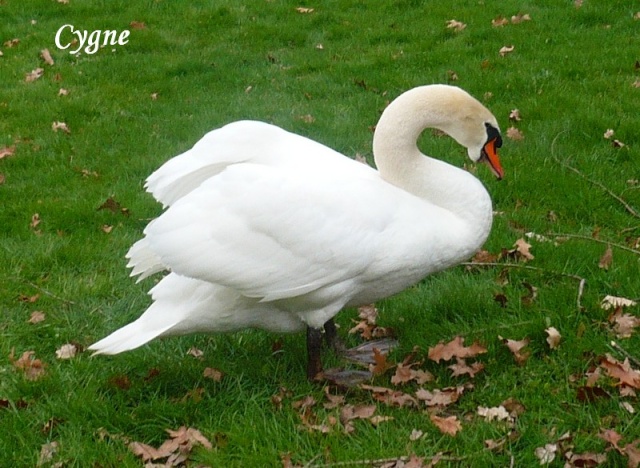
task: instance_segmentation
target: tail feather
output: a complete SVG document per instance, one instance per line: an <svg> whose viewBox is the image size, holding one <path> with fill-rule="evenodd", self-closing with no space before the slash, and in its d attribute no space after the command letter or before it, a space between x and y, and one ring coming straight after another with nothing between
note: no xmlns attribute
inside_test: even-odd
<svg viewBox="0 0 640 468"><path fill-rule="evenodd" d="M160 328L148 329L149 322L141 323L140 319L117 330L108 336L88 347L89 350L94 351L94 355L104 354L109 355L117 354L137 348L158 337L171 328L175 324L170 324Z"/></svg>
<svg viewBox="0 0 640 468"><path fill-rule="evenodd" d="M145 237L136 242L129 250L126 255L126 257L129 261L126 267L133 268L129 276L135 276L140 275L137 281L139 282L149 276L167 269L160 258L150 249L148 241Z"/></svg>

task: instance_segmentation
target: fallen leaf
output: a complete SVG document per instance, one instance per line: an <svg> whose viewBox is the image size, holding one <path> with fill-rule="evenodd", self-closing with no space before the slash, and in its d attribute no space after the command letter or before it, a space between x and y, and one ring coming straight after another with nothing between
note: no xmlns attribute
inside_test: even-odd
<svg viewBox="0 0 640 468"><path fill-rule="evenodd" d="M461 375L468 374L472 379L478 373L484 369L484 364L479 362L475 362L470 365L467 364L465 360L458 357L456 357L457 363L447 367L452 370L452 376L456 377Z"/></svg>
<svg viewBox="0 0 640 468"><path fill-rule="evenodd" d="M65 122L54 121L52 124L52 129L55 133L59 130L63 131L65 133L70 134L71 132L68 126Z"/></svg>
<svg viewBox="0 0 640 468"><path fill-rule="evenodd" d="M373 347L373 356L375 363L369 366L369 371L374 375L380 375L384 374L387 370L392 369L394 365L388 362L387 358L387 354L382 353L378 348Z"/></svg>
<svg viewBox="0 0 640 468"><path fill-rule="evenodd" d="M538 288L526 282L521 283L528 291L528 293L522 296L521 300L524 305L530 305L533 303L537 296L537 292Z"/></svg>
<svg viewBox="0 0 640 468"><path fill-rule="evenodd" d="M497 17L498 18L493 19L491 23L493 27L502 27L509 24L509 20L501 16Z"/></svg>
<svg viewBox="0 0 640 468"><path fill-rule="evenodd" d="M607 129L604 133L603 137L606 139L610 139L614 134L615 133L613 129Z"/></svg>
<svg viewBox="0 0 640 468"><path fill-rule="evenodd" d="M57 350L56 351L56 356L58 359L65 360L70 359L76 356L78 349L75 344L67 343Z"/></svg>
<svg viewBox="0 0 640 468"><path fill-rule="evenodd" d="M531 245L525 240L521 238L514 243L515 251L519 256L521 258L526 261L533 260L535 257L530 253Z"/></svg>
<svg viewBox="0 0 640 468"><path fill-rule="evenodd" d="M38 460L37 465L38 466L48 465L52 460L54 456L58 453L59 448L59 444L56 440L42 445Z"/></svg>
<svg viewBox="0 0 640 468"><path fill-rule="evenodd" d="M467 347L464 346L464 338L460 336L456 336L453 340L445 344L442 341L432 348L430 346L428 353L428 358L438 363L441 360L449 361L454 357L463 358L475 357L480 354L486 353L487 349L475 341L471 346Z"/></svg>
<svg viewBox="0 0 640 468"><path fill-rule="evenodd" d="M606 250L600 259L598 265L598 267L602 269L607 270L609 269L612 263L613 257L613 252L610 245L608 245Z"/></svg>
<svg viewBox="0 0 640 468"><path fill-rule="evenodd" d="M113 226L111 225L103 225L101 228L102 231L108 234L113 230Z"/></svg>
<svg viewBox="0 0 640 468"><path fill-rule="evenodd" d="M517 24L521 23L525 21L531 21L531 18L529 14L518 14L511 17L511 23L513 24Z"/></svg>
<svg viewBox="0 0 640 468"><path fill-rule="evenodd" d="M146 24L143 22L135 21L131 21L129 25L132 29L141 30L146 29Z"/></svg>
<svg viewBox="0 0 640 468"><path fill-rule="evenodd" d="M45 314L41 311L35 311L33 312L32 312L28 321L28 322L32 324L36 324L45 320Z"/></svg>
<svg viewBox="0 0 640 468"><path fill-rule="evenodd" d="M640 327L640 318L627 313L623 314L621 308L617 308L613 314L609 318L609 322L614 324L613 329L617 338L630 338L632 335L636 327Z"/></svg>
<svg viewBox="0 0 640 468"><path fill-rule="evenodd" d="M442 417L432 414L431 413L430 419L442 433L454 436L462 429L462 425L456 416Z"/></svg>
<svg viewBox="0 0 640 468"><path fill-rule="evenodd" d="M445 26L449 29L453 29L455 32L459 32L466 28L467 25L464 23L453 19L447 21L447 26Z"/></svg>
<svg viewBox="0 0 640 468"><path fill-rule="evenodd" d="M219 382L222 380L223 374L221 371L210 367L206 367L203 372L203 377L211 379L215 381L215 382Z"/></svg>
<svg viewBox="0 0 640 468"><path fill-rule="evenodd" d="M58 92L58 96L66 96L70 93L69 92L68 90L64 88L60 88Z"/></svg>
<svg viewBox="0 0 640 468"><path fill-rule="evenodd" d="M158 93L153 92L155 93L151 93L150 96L151 100L155 101L157 100L159 95L158 94Z"/></svg>
<svg viewBox="0 0 640 468"><path fill-rule="evenodd" d="M524 139L524 135L521 131L514 127L509 127L506 132L506 137L514 141L521 141Z"/></svg>
<svg viewBox="0 0 640 468"><path fill-rule="evenodd" d="M195 347L190 347L186 354L189 355L190 355L197 359L201 359L203 357L204 353L203 351Z"/></svg>
<svg viewBox="0 0 640 468"><path fill-rule="evenodd" d="M47 65L53 66L54 65L54 61L48 49L46 48L41 51L41 57Z"/></svg>
<svg viewBox="0 0 640 468"><path fill-rule="evenodd" d="M315 122L315 118L311 115L310 114L306 114L299 117L299 119L306 123L310 124Z"/></svg>
<svg viewBox="0 0 640 468"><path fill-rule="evenodd" d="M17 46L20 42L20 39L16 38L6 41L3 43L5 47L10 48Z"/></svg>
<svg viewBox="0 0 640 468"><path fill-rule="evenodd" d="M415 441L419 439L424 435L423 431L415 429L412 429L411 433L409 437L410 441Z"/></svg>
<svg viewBox="0 0 640 468"><path fill-rule="evenodd" d="M421 388L416 391L416 397L419 401L423 401L427 407L444 407L456 402L462 395L465 389L464 385L456 387L449 387L442 389L435 389L431 391Z"/></svg>
<svg viewBox="0 0 640 468"><path fill-rule="evenodd" d="M505 339L499 336L499 338L508 348L512 353L517 363L520 365L524 364L530 356L530 352L522 352L522 349L528 345L530 341L528 338L518 341L510 339Z"/></svg>
<svg viewBox="0 0 640 468"><path fill-rule="evenodd" d="M15 368L23 372L24 375L27 380L34 381L39 379L45 375L45 364L39 359L35 358L35 351L25 351L19 359L15 360L12 351L9 358Z"/></svg>
<svg viewBox="0 0 640 468"><path fill-rule="evenodd" d="M129 209L124 207L112 197L110 197L95 210L97 211L104 210L108 210L114 213L120 213L126 216L130 215Z"/></svg>
<svg viewBox="0 0 640 468"><path fill-rule="evenodd" d="M315 11L314 8L302 7L297 7L296 10L298 13L305 14L309 14L314 12Z"/></svg>
<svg viewBox="0 0 640 468"><path fill-rule="evenodd" d="M535 455L538 459L541 465L546 465L551 464L555 458L558 448L557 444L545 444L545 447L539 447L535 449Z"/></svg>
<svg viewBox="0 0 640 468"><path fill-rule="evenodd" d="M546 340L549 345L551 349L557 349L559 346L561 340L561 336L557 329L554 327L550 327L544 330L546 332L548 336Z"/></svg>
<svg viewBox="0 0 640 468"><path fill-rule="evenodd" d="M498 421L505 421L512 422L513 418L504 406L492 407L491 408L487 407L478 406L477 410L477 414L485 419L490 422L495 420Z"/></svg>
<svg viewBox="0 0 640 468"><path fill-rule="evenodd" d="M391 421L395 419L393 416L389 416L378 415L371 417L369 420L373 426L377 426L382 423L385 422Z"/></svg>
<svg viewBox="0 0 640 468"><path fill-rule="evenodd" d="M25 81L29 83L37 80L42 77L44 73L44 69L42 68L36 68L30 72L25 74Z"/></svg>
<svg viewBox="0 0 640 468"><path fill-rule="evenodd" d="M620 449L619 444L623 437L614 430L608 429L603 429L597 436L612 445L616 450L621 451L621 447Z"/></svg>
<svg viewBox="0 0 640 468"><path fill-rule="evenodd" d="M640 372L632 368L627 357L623 363L619 361L609 354L607 352L600 362L600 366L607 371L608 375L613 378L619 380L618 385L625 385L636 389L640 389Z"/></svg>
<svg viewBox="0 0 640 468"><path fill-rule="evenodd" d="M14 154L16 149L15 145L10 146L0 147L0 160L1 160L7 157L15 155Z"/></svg>
<svg viewBox="0 0 640 468"><path fill-rule="evenodd" d="M516 122L522 120L520 113L521 112L517 109L512 109L509 115L509 120L516 121Z"/></svg>
<svg viewBox="0 0 640 468"><path fill-rule="evenodd" d="M614 308L631 307L637 305L635 301L623 297L619 297L608 295L601 301L601 308L605 310L610 310L608 309Z"/></svg>
<svg viewBox="0 0 640 468"><path fill-rule="evenodd" d="M499 51L500 56L504 57L505 56L510 53L511 53L515 50L515 46L511 45L512 46L503 46Z"/></svg>

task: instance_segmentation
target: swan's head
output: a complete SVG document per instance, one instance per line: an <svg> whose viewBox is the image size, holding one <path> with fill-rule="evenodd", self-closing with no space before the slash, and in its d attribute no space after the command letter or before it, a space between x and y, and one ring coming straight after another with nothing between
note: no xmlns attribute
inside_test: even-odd
<svg viewBox="0 0 640 468"><path fill-rule="evenodd" d="M460 88L442 85L436 85L436 89L441 93L441 97L433 103L440 103L437 113L443 115L442 122L438 127L447 133L459 143L467 148L469 158L475 162L486 163L498 179L502 179L504 174L497 151L502 145L502 139L497 120L489 110L477 100Z"/></svg>

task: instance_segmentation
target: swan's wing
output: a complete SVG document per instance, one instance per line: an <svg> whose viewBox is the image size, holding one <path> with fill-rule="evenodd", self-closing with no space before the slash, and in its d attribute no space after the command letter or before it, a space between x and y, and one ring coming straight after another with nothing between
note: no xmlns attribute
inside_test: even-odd
<svg viewBox="0 0 640 468"><path fill-rule="evenodd" d="M209 132L189 150L171 159L149 176L146 182L146 188L154 197L166 207L190 192L207 179L218 174L230 165L247 162L273 166L286 165L290 167L300 164L311 165L320 162L306 156L321 154L323 158L344 158L332 150L312 140L286 131L276 126L256 121L238 121Z"/></svg>
<svg viewBox="0 0 640 468"><path fill-rule="evenodd" d="M365 171L366 177L358 177L360 163L353 162L353 174L332 174L329 166L324 172L298 171L253 164L236 164L203 182L200 186L178 200L145 230L147 245L165 264L178 274L219 284L236 289L245 295L268 301L298 296L340 282L359 277L367 270L380 250L381 235L392 224L397 200L384 194L390 189L372 170Z"/></svg>

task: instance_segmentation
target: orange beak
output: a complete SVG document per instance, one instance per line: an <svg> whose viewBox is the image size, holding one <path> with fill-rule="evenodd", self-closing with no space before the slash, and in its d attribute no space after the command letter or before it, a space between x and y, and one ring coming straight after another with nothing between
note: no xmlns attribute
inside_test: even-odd
<svg viewBox="0 0 640 468"><path fill-rule="evenodd" d="M500 160L498 156L496 147L497 139L494 138L486 143L482 150L481 161L487 163L494 174L499 181L504 177L504 172L501 166Z"/></svg>

